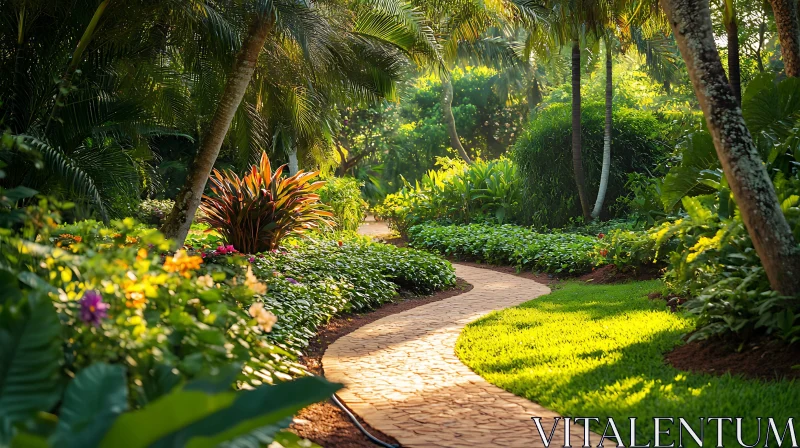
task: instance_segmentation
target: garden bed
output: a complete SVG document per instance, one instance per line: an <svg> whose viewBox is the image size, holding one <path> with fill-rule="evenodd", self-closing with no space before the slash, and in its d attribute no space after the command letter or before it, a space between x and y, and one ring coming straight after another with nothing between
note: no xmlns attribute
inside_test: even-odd
<svg viewBox="0 0 800 448"><path fill-rule="evenodd" d="M682 370L719 376L727 374L738 375L748 378L769 381L800 379L800 344L788 345L782 342L764 337L746 343L730 339L726 340L719 338L702 341L693 341L677 347L665 356L666 363L678 369Z"/></svg>
<svg viewBox="0 0 800 448"><path fill-rule="evenodd" d="M373 311L363 314L350 314L334 318L326 325L320 328L315 338L312 338L300 362L310 371L317 375L324 375L321 359L327 347L339 338L365 325L384 317L461 294L472 289L472 286L459 278L455 286L427 296L412 296L401 294L402 299L388 303ZM372 448L376 446L366 438L355 426L344 412L330 401L325 401L310 406L298 412L291 428L298 435L326 447L347 448ZM395 439L378 431L359 419L362 425L377 438L391 444L398 444Z"/></svg>

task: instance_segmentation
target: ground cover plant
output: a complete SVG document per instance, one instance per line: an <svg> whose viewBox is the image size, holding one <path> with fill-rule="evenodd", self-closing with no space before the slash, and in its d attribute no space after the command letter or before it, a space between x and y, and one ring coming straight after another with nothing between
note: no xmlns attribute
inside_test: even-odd
<svg viewBox="0 0 800 448"><path fill-rule="evenodd" d="M447 256L504 265L554 274L567 274L574 275L588 272L596 263L596 245L599 237L568 233L539 233L529 228L505 224L497 226L476 224L457 226L445 226L433 224L424 224L412 227L409 231L409 244L413 247L431 250Z"/></svg>
<svg viewBox="0 0 800 448"><path fill-rule="evenodd" d="M757 439L755 417L772 416L779 422L795 416L800 396L800 383L788 381L765 382L727 375L715 376L682 372L664 364L663 355L682 342L682 336L694 328L695 320L689 316L670 312L661 301L655 302L648 299L647 294L666 288L659 280L612 285L590 285L572 282L564 284L554 292L516 307L493 313L468 325L457 340L456 353L463 362L491 383L567 416L600 416L602 421L591 428L602 434L606 417L615 418L624 440L630 440L630 427L619 422L627 422L627 417L637 417L637 440L645 442L653 436L653 417L682 417L696 426L699 417L727 415L746 418L744 440L750 443ZM735 425L725 425L724 439L730 441L736 438ZM665 436L666 444L674 440Z"/></svg>
<svg viewBox="0 0 800 448"><path fill-rule="evenodd" d="M269 311L280 317L269 337L299 354L319 327L332 317L343 313L368 311L392 300L400 290L421 294L426 294L455 285L455 272L449 262L425 252L374 243L362 238L353 238L343 241L320 240L310 241L298 241L282 250L253 256L253 269L258 278L264 278L270 291L259 299Z"/></svg>

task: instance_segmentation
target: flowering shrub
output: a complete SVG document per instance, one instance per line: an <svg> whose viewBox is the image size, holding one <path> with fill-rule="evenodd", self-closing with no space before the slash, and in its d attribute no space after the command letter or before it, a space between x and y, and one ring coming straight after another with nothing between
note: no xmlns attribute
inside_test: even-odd
<svg viewBox="0 0 800 448"><path fill-rule="evenodd" d="M230 171L222 172L215 170L209 180L213 195L202 197L201 209L206 216L198 220L219 232L227 243L246 253L254 253L277 248L281 240L288 235L300 235L309 230L331 225L332 213L326 210L315 191L323 187L325 182L311 182L319 172L301 173L282 179L283 165L273 172L267 154L263 153L259 164L251 167L250 172L242 178Z"/></svg>
<svg viewBox="0 0 800 448"><path fill-rule="evenodd" d="M581 235L565 233L539 233L527 228L510 225L493 226L473 224L462 226L445 226L425 224L412 227L409 231L409 243L414 247L432 250L446 255L498 264L504 264L551 273L579 274L590 271L595 262L598 238Z"/></svg>

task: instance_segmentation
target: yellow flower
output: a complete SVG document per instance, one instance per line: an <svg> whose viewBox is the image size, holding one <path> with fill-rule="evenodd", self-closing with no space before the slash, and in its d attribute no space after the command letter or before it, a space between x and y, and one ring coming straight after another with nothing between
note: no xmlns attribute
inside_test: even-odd
<svg viewBox="0 0 800 448"><path fill-rule="evenodd" d="M140 309L145 307L147 301L144 293L145 283L136 281L135 282L135 276L133 280L127 280L123 282L123 287L126 299L126 307L134 309Z"/></svg>
<svg viewBox="0 0 800 448"><path fill-rule="evenodd" d="M720 247L721 239L724 233L724 232L721 228L713 238L701 237L695 245L690 249L691 253L687 256L687 262L691 263L700 255L706 251L710 249L719 249Z"/></svg>
<svg viewBox="0 0 800 448"><path fill-rule="evenodd" d="M185 250L179 250L173 257L169 257L165 260L164 269L169 272L177 272L185 278L191 278L191 272L198 269L203 261L201 257L197 256L189 256Z"/></svg>
<svg viewBox="0 0 800 448"><path fill-rule="evenodd" d="M264 332L270 332L272 328L277 321L277 316L270 312L265 309L262 303L258 302L252 305L249 309L250 315L255 318L258 324Z"/></svg>

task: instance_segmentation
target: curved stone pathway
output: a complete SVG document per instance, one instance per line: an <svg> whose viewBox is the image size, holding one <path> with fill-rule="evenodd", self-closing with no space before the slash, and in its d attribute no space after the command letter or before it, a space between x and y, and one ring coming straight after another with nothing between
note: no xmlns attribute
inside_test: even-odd
<svg viewBox="0 0 800 448"><path fill-rule="evenodd" d="M394 437L405 447L544 447L531 417L542 417L542 425L548 434L558 414L490 384L461 363L454 353L455 344L461 330L466 324L492 311L510 307L548 293L549 288L534 281L485 269L456 265L456 274L473 285L473 290L454 297L415 308L374 321L339 339L329 346L322 359L326 378L347 386L337 395L356 413L374 428ZM571 430L573 443L582 443L583 429L575 424ZM563 446L563 422L559 423L552 446Z"/></svg>

